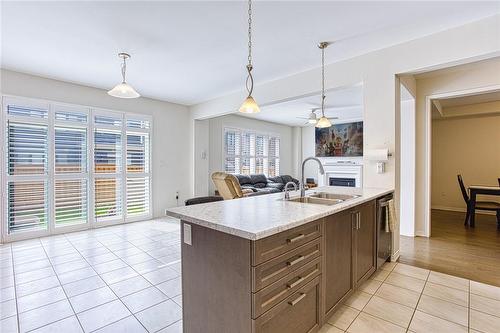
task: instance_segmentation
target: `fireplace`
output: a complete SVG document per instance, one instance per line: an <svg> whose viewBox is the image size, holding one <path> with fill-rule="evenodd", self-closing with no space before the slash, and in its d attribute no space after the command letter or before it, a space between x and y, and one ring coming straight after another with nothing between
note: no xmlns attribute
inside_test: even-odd
<svg viewBox="0 0 500 333"><path fill-rule="evenodd" d="M332 186L355 187L362 187L362 170L363 166L361 161L327 161L323 160L323 166L326 174L318 176L320 186Z"/></svg>
<svg viewBox="0 0 500 333"><path fill-rule="evenodd" d="M333 177L329 177L329 185L332 186L337 186L352 187L356 187L356 179L354 178L349 178Z"/></svg>

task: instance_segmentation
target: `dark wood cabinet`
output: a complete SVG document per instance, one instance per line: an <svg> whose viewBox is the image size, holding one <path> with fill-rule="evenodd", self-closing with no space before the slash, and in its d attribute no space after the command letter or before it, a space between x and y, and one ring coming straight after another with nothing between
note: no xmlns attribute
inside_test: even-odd
<svg viewBox="0 0 500 333"><path fill-rule="evenodd" d="M182 220L181 235L183 240L186 223L191 226L191 244L182 242L182 272L184 333L198 332L212 333L227 332L250 333L316 333L321 326L356 288L376 270L376 233L375 200L373 200L329 216L324 217L265 238L253 241L187 222Z"/></svg>
<svg viewBox="0 0 500 333"><path fill-rule="evenodd" d="M353 263L355 282L354 280L355 285L359 285L371 275L376 270L376 231L375 208L375 201L371 201L353 208L352 213L354 232L354 248Z"/></svg>
<svg viewBox="0 0 500 333"><path fill-rule="evenodd" d="M352 217L351 210L347 210L325 218L325 226L324 239L325 243L324 252L324 275L325 304L324 309L327 317L333 312L338 304L353 290L352 265L353 243L353 229L351 221Z"/></svg>

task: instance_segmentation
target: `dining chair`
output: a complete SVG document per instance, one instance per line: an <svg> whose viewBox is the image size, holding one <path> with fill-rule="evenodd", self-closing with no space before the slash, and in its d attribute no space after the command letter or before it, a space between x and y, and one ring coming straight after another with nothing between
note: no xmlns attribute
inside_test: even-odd
<svg viewBox="0 0 500 333"><path fill-rule="evenodd" d="M500 222L500 203L492 201L476 201L474 212L471 206L469 194L465 186L461 174L457 175L457 176L462 195L467 206L467 210L464 225L468 225L469 219L472 214L475 214L475 210L496 211L497 222ZM500 183L500 177L499 180L499 185Z"/></svg>

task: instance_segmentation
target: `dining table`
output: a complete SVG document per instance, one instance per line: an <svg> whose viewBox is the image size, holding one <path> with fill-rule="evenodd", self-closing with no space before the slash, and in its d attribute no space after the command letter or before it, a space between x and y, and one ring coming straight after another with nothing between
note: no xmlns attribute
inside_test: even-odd
<svg viewBox="0 0 500 333"><path fill-rule="evenodd" d="M469 219L469 224L471 227L475 227L475 207L477 199L477 195L485 195L500 196L500 183L499 186L479 185L469 185L470 205L471 213Z"/></svg>

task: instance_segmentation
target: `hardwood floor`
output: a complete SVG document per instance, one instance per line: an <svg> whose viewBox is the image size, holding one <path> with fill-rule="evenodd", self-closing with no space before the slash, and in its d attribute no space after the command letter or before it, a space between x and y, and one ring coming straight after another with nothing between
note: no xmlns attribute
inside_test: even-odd
<svg viewBox="0 0 500 333"><path fill-rule="evenodd" d="M401 236L400 254L400 262L481 282L500 286L500 232L496 230L496 216L488 215L476 215L476 225L475 229L463 227L465 213L433 210L431 215L432 221L431 238L419 237L409 237Z"/></svg>

